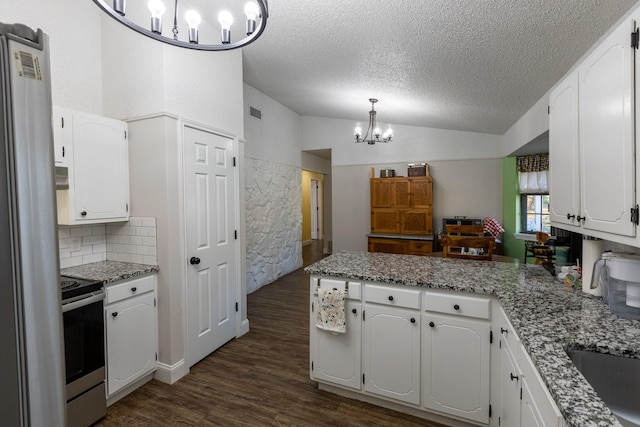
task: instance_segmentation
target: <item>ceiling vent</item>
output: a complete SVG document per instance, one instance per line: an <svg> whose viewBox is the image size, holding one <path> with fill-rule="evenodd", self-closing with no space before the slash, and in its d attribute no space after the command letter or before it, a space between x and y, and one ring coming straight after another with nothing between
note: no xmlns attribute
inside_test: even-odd
<svg viewBox="0 0 640 427"><path fill-rule="evenodd" d="M261 110L256 109L258 108L250 107L250 116L251 116L258 119L259 120L261 120Z"/></svg>

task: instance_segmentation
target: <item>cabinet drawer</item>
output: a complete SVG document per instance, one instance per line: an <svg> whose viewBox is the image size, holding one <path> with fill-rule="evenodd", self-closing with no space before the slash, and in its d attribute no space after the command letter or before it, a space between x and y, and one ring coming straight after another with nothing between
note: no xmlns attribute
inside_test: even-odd
<svg viewBox="0 0 640 427"><path fill-rule="evenodd" d="M336 279L318 278L314 278L314 295L318 295L316 290L319 285L323 289L330 288L338 290L343 291L347 288L347 293L346 298L356 300L361 300L361 283L356 281L352 281Z"/></svg>
<svg viewBox="0 0 640 427"><path fill-rule="evenodd" d="M366 285L365 292L365 298L366 302L382 304L393 306L415 309L420 309L420 296L421 292L417 290L402 289L384 286L372 285Z"/></svg>
<svg viewBox="0 0 640 427"><path fill-rule="evenodd" d="M470 297L462 295L432 293L427 291L425 294L425 310L430 311L478 318L489 319L490 315L490 300L486 298Z"/></svg>
<svg viewBox="0 0 640 427"><path fill-rule="evenodd" d="M427 241L413 240L409 242L409 252L411 253L415 252L416 253L431 253L432 251L432 241Z"/></svg>
<svg viewBox="0 0 640 427"><path fill-rule="evenodd" d="M155 276L153 275L148 275L146 276L118 282L105 288L105 305L111 304L133 296L142 294L154 290Z"/></svg>

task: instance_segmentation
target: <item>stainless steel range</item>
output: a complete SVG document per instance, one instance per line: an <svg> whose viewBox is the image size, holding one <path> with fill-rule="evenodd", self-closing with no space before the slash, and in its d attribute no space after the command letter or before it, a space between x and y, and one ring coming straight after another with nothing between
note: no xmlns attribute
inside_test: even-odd
<svg viewBox="0 0 640 427"><path fill-rule="evenodd" d="M63 276L60 280L64 331L64 343L66 382L67 416L67 427L87 427L106 415L105 364L104 333L104 311L103 307L104 293L102 282L77 279Z"/></svg>

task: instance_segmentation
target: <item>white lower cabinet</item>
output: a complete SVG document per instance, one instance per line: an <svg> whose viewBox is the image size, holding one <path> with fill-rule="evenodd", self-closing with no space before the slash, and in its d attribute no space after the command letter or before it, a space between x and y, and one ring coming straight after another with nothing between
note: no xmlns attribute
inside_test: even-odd
<svg viewBox="0 0 640 427"><path fill-rule="evenodd" d="M562 427L566 425L563 417L526 351L520 341L503 311L499 309L494 311L496 328L501 334L498 342L500 363L498 387L500 388L499 392L498 425L512 427Z"/></svg>
<svg viewBox="0 0 640 427"><path fill-rule="evenodd" d="M423 360L423 401L425 407L459 417L483 423L489 422L490 361L490 327L489 322L443 315L438 315L428 312L424 315L422 348Z"/></svg>
<svg viewBox="0 0 640 427"><path fill-rule="evenodd" d="M517 427L520 426L521 410L521 399L520 395L521 387L521 380L522 376L513 355L507 346L502 341L499 355L500 359L499 383L500 391L500 407L498 425L503 426Z"/></svg>
<svg viewBox="0 0 640 427"><path fill-rule="evenodd" d="M122 281L106 287L105 312L106 345L107 395L110 397L132 383L155 370L157 366L157 316L155 294L155 286L156 276L154 274L144 277Z"/></svg>
<svg viewBox="0 0 640 427"><path fill-rule="evenodd" d="M310 317L310 376L312 380L355 393L374 403L393 402L410 409L414 415L420 409L426 418L446 416L477 425L508 427L526 427L543 426L564 427L566 423L496 298L459 292L370 283L350 282L340 279L312 276L311 280ZM345 313L346 317L346 333L336 333L318 329L315 325L318 307L317 287L328 287L346 291Z"/></svg>
<svg viewBox="0 0 640 427"><path fill-rule="evenodd" d="M318 286L334 288L344 290L348 282L330 279L322 279L319 286L317 278L311 278L310 323L310 375L311 379L330 383L352 389L360 390L362 385L361 352L361 344L362 336L361 331L362 319L360 296L360 283L351 283L345 306L346 313L346 333L336 333L320 329L315 326L318 307L316 290Z"/></svg>
<svg viewBox="0 0 640 427"><path fill-rule="evenodd" d="M420 403L420 311L374 304L365 304L365 313L363 350L364 362L364 388L366 392L414 404Z"/></svg>

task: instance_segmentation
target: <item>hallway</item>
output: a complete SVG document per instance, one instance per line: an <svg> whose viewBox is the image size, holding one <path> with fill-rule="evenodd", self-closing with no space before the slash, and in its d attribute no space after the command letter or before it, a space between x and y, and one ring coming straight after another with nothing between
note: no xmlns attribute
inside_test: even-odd
<svg viewBox="0 0 640 427"><path fill-rule="evenodd" d="M316 383L309 379L309 277L301 268L248 295L248 315L250 322L250 332L239 338L231 341L193 367L189 374L171 386L154 380L110 407L106 418L98 426L158 426L181 425L214 426L262 426L267 425L290 426L437 426L424 420L354 400L344 398L318 390ZM303 247L304 266L322 258L322 240Z"/></svg>

